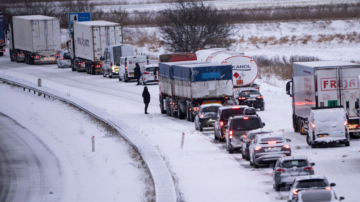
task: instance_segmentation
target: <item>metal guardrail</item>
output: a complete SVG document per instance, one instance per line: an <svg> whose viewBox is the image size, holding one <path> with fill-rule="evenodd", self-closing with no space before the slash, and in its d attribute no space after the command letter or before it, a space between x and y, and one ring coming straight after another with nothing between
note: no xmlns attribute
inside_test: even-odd
<svg viewBox="0 0 360 202"><path fill-rule="evenodd" d="M38 93L39 96L43 95L44 96L52 97L72 105L86 112L95 118L100 120L117 130L139 153L142 157L152 177L155 187L156 202L176 202L177 198L174 183L171 174L162 158L154 146L149 143L143 136L119 119L82 100L75 97L70 97L64 94L45 87L37 87L36 85L26 81L15 81L15 78L5 78L0 75L0 81L20 87L24 88L24 90L34 91L34 94Z"/></svg>

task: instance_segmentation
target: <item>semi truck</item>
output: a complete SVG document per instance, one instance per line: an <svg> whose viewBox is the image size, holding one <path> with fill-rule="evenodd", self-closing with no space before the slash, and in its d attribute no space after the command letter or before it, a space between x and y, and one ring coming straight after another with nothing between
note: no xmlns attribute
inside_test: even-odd
<svg viewBox="0 0 360 202"><path fill-rule="evenodd" d="M183 62L163 62L159 63L159 87L160 93L159 97L161 113L176 117L176 114L179 119L185 118L189 121L194 121L194 118L199 109L199 105L213 103L226 104L232 95L233 86L232 85L232 65L217 64L195 61L185 61Z"/></svg>
<svg viewBox="0 0 360 202"><path fill-rule="evenodd" d="M60 29L59 20L54 17L45 16L41 15L29 15L27 16L13 16L11 21L9 25L9 48L10 58L12 62L25 62L26 64L49 63L57 63L57 55L61 49L60 34Z"/></svg>
<svg viewBox="0 0 360 202"><path fill-rule="evenodd" d="M360 133L359 123L359 119L357 112L359 105L357 98L359 87L358 75L360 75L360 65L354 63L339 61L319 61L315 62L293 62L293 76L291 80L286 83L286 94L292 97L292 118L294 131L305 135L311 109L315 107L329 107L342 106L346 114L349 133L355 137L359 137Z"/></svg>
<svg viewBox="0 0 360 202"><path fill-rule="evenodd" d="M106 47L111 46L117 45L121 46L123 42L122 32L122 28L121 24L105 21L86 21L82 22L74 22L73 26L73 30L71 34L71 43L70 52L72 60L72 71L85 71L89 74L103 74L102 61L104 52Z"/></svg>
<svg viewBox="0 0 360 202"><path fill-rule="evenodd" d="M213 48L211 49L200 50L196 52L198 62L199 61L210 62L214 63L223 64L227 64L232 65L233 68L232 81L234 88L250 87L259 90L259 85L254 82L258 75L258 67L255 61L250 57L244 55L243 53L239 53L222 48Z"/></svg>
<svg viewBox="0 0 360 202"><path fill-rule="evenodd" d="M2 13L0 11L0 56L2 56L4 54L5 50L6 42L5 35L4 22L4 18Z"/></svg>

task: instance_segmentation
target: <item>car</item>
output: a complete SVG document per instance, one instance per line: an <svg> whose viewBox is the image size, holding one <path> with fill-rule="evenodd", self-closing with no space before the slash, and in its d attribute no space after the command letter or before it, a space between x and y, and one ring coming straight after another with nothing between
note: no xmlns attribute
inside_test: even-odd
<svg viewBox="0 0 360 202"><path fill-rule="evenodd" d="M59 58L57 60L57 64L58 68L63 68L65 67L70 68L71 66L71 57L70 52L66 50L67 51L61 51L59 55Z"/></svg>
<svg viewBox="0 0 360 202"><path fill-rule="evenodd" d="M326 177L325 176L314 175L310 175L306 176L296 177L292 183L292 185L290 189L289 200L292 201L296 201L296 200L298 193L304 190L325 189L331 190L331 188L337 185L334 183L329 183Z"/></svg>
<svg viewBox="0 0 360 202"><path fill-rule="evenodd" d="M246 106L257 108L264 112L265 108L265 105L263 97L260 92L256 89L252 88L240 88L242 89L237 89L234 91L233 92L233 99L237 104L238 105L248 105Z"/></svg>
<svg viewBox="0 0 360 202"><path fill-rule="evenodd" d="M241 149L243 145L243 139L248 131L261 128L266 124L262 122L260 117L256 115L241 115L243 116L238 116L230 117L226 126L225 125L226 131L225 138L227 151L231 154L235 151L237 151ZM245 111L247 110L246 108Z"/></svg>
<svg viewBox="0 0 360 202"><path fill-rule="evenodd" d="M194 125L195 123L195 129L201 131L206 127L214 127L216 116L218 109L223 106L220 104L204 104L206 105L201 105L199 110L195 118Z"/></svg>
<svg viewBox="0 0 360 202"><path fill-rule="evenodd" d="M278 158L285 156L291 156L291 146L286 143L292 141L289 139L285 139L284 135L281 131L276 133L272 133L257 135L253 141L252 140L249 147L250 157L250 165L254 167L254 168L258 168L259 166L264 165L275 164Z"/></svg>
<svg viewBox="0 0 360 202"><path fill-rule="evenodd" d="M287 156L285 157L280 157L277 161L274 168L273 169L273 187L276 191L280 191L281 186L282 187L290 187L294 181L295 177L302 176L310 175L314 175L314 171L313 167L316 163L310 163L307 157L303 156L293 156L289 157Z"/></svg>
<svg viewBox="0 0 360 202"><path fill-rule="evenodd" d="M308 190L302 191L298 193L298 197L296 197L295 202L330 202L341 201L345 199L345 198L341 196L342 197L337 198L337 196L333 190L321 189L317 189L315 190ZM287 201L290 202L292 202L292 200Z"/></svg>
<svg viewBox="0 0 360 202"><path fill-rule="evenodd" d="M342 106L337 107L324 107L312 108L310 114L309 118L309 122L307 132L307 136L306 140L308 145L315 149L318 145L322 145L332 143L336 143L345 144L345 146L350 146L350 139L346 114Z"/></svg>
<svg viewBox="0 0 360 202"><path fill-rule="evenodd" d="M156 64L150 64L142 67L141 72L142 72L142 76L140 78L140 83L142 83L142 85L146 85L146 84L151 82L155 82L157 83L159 78L158 74L159 70L159 66Z"/></svg>
<svg viewBox="0 0 360 202"><path fill-rule="evenodd" d="M243 106L224 106L219 108L217 114L216 119L214 125L214 138L215 140L219 140L221 142L225 141L225 134L226 130L224 126L227 125L227 120L228 122L229 117L239 115L243 115L244 113L244 109L248 108L248 106L241 105Z"/></svg>
<svg viewBox="0 0 360 202"><path fill-rule="evenodd" d="M250 155L249 154L249 148L251 141L255 139L256 135L261 134L273 133L273 131L271 130L265 130L261 128L260 129L252 130L247 132L245 137L243 138L242 139L243 143L242 150L242 158L248 160L249 160Z"/></svg>

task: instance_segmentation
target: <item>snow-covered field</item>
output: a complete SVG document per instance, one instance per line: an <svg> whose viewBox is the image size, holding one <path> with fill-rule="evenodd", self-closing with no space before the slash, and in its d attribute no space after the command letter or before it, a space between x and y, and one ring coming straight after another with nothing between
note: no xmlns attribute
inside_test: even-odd
<svg viewBox="0 0 360 202"><path fill-rule="evenodd" d="M0 74L25 80L35 83L38 78L42 78L43 86L83 99L110 114L118 117L141 133L152 144L157 148L167 163L173 175L180 192L182 201L274 201L283 200L288 196L288 191L275 192L272 188L272 182L271 177L272 169L268 168L253 169L248 162L242 159L240 154L229 155L226 151L223 144L213 140L213 131L195 132L193 123L160 114L158 104L158 85L148 85L152 100L149 107L149 115L145 115L141 96L142 86L136 86L134 82L126 83L120 82L116 79L110 79L100 76L91 76L84 73L73 72L69 69L59 69L54 65L31 66L17 63L11 63L7 57L1 57L0 62ZM257 112L266 124L265 128L275 131L284 130L286 137L292 139L291 145L294 155L307 155L315 164L315 174L324 175L332 182L338 184L334 189L338 196L345 196L346 201L357 201L359 178L360 140L351 140L351 147L343 147L312 149L305 143L305 137L293 132L291 117L291 99L285 93L284 82L272 79L270 85L262 80L258 80L266 103L266 110ZM64 104L41 98L35 95L6 87L9 94L27 94L28 99L40 99L44 102L49 102L55 108ZM21 106L18 107L10 104L20 97L13 97L13 99L0 99L0 106L10 106L21 109L15 111L23 110L27 117L35 116ZM78 123L70 122L71 129L75 130L74 135L80 136ZM185 132L185 141L184 148L180 150L181 136ZM117 192L113 189L107 191L108 197L117 196ZM63 114L59 112L61 120L73 114ZM60 151L59 159L65 159L64 151ZM72 197L76 190L72 190L65 198ZM108 160L122 162L117 156ZM105 151L104 155L110 157L111 151ZM86 182L89 187L91 183L85 179L77 178ZM26 124L29 118L20 119ZM54 153L59 147L54 143ZM93 166L93 170L105 168ZM84 141L89 141L89 137L84 137ZM70 183L67 187L77 186ZM45 115L36 117L45 119ZM1 107L0 110L6 110L6 107ZM52 138L44 136L45 140ZM81 174L85 177L89 173ZM8 110L10 116L12 110ZM90 199L86 201L97 201ZM94 133L90 132L89 136Z"/></svg>

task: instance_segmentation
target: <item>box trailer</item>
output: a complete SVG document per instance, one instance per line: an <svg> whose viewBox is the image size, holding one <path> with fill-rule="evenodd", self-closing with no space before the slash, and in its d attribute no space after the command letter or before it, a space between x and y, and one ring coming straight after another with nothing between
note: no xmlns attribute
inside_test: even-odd
<svg viewBox="0 0 360 202"><path fill-rule="evenodd" d="M159 66L159 81L160 97L159 95L161 113L166 113L170 116L174 116L177 112L177 117L181 119L186 117L187 121L193 121L197 111L199 110L199 106L203 104L214 103L225 104L230 98L232 94L232 66L230 65L215 64L211 63L195 61L186 61L184 62L160 63Z"/></svg>
<svg viewBox="0 0 360 202"><path fill-rule="evenodd" d="M347 116L347 121L349 132L353 135L358 136L360 133L359 122L359 118L357 114L358 106L357 96L359 88L358 74L360 76L360 65L354 63L338 61L321 61L317 62L297 62L293 63L293 75L292 80L287 83L286 88L286 93L292 97L293 119L293 127L295 132L305 133L304 127L309 120L308 120L312 107L320 107L343 106Z"/></svg>
<svg viewBox="0 0 360 202"><path fill-rule="evenodd" d="M9 37L10 41L9 46L10 57L11 61L21 62L25 62L26 64L45 63L56 63L56 56L59 52L61 48L60 35L60 29L59 20L54 17L45 16L41 15L30 15L28 16L13 16L12 21L9 25Z"/></svg>
<svg viewBox="0 0 360 202"><path fill-rule="evenodd" d="M2 13L0 11L0 56L2 56L4 54L5 50L6 42L5 35L4 22L4 18Z"/></svg>
<svg viewBox="0 0 360 202"><path fill-rule="evenodd" d="M103 74L102 64L103 54L107 46L121 45L123 42L122 32L122 28L121 24L105 21L87 21L85 22L74 22L73 27L73 31L71 35L72 44L71 48L72 64L72 71L85 71L89 74Z"/></svg>
<svg viewBox="0 0 360 202"><path fill-rule="evenodd" d="M258 67L255 61L250 57L246 56L242 53L240 53L221 48L215 48L211 49L200 50L196 52L197 58L200 61L210 62L220 64L230 64L233 68L233 72L232 81L234 88L250 87L255 88L259 91L259 85L254 83L254 82L258 75Z"/></svg>

